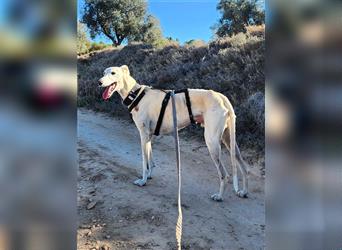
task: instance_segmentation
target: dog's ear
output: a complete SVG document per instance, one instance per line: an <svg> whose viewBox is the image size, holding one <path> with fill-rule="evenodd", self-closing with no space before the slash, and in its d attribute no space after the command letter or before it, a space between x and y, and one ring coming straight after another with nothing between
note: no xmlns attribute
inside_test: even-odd
<svg viewBox="0 0 342 250"><path fill-rule="evenodd" d="M130 73L129 69L127 65L122 65L121 68L123 71L125 75L130 75Z"/></svg>

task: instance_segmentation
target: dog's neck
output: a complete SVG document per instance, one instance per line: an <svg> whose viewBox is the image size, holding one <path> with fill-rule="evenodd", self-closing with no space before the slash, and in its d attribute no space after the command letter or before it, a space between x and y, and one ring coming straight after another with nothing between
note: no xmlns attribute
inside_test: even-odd
<svg viewBox="0 0 342 250"><path fill-rule="evenodd" d="M128 96L129 92L133 90L133 91L141 87L141 85L136 82L135 79L130 76L129 75L128 79L124 79L123 83L124 87L119 90L118 91L118 92L123 100Z"/></svg>

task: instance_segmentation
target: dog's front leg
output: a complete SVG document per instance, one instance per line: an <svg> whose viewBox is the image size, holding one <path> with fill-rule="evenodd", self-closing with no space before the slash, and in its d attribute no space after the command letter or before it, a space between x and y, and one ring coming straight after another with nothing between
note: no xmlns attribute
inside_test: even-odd
<svg viewBox="0 0 342 250"><path fill-rule="evenodd" d="M141 139L142 157L143 161L142 165L143 168L142 179L136 179L138 180L134 181L134 184L140 186L144 186L146 183L148 175L148 160L149 154L148 154L150 139L146 136L143 134L141 134Z"/></svg>

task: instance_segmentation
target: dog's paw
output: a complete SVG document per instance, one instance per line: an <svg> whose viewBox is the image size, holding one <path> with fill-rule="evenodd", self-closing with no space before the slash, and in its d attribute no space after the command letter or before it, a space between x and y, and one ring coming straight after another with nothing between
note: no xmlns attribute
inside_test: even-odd
<svg viewBox="0 0 342 250"><path fill-rule="evenodd" d="M217 194L213 194L212 196L211 194L211 198L212 200L220 202L224 200L223 199L221 195Z"/></svg>
<svg viewBox="0 0 342 250"><path fill-rule="evenodd" d="M146 181L142 179L138 179L133 182L135 185L141 186L140 187L145 185L146 183Z"/></svg>
<svg viewBox="0 0 342 250"><path fill-rule="evenodd" d="M247 191L243 190L240 190L236 192L236 195L241 198L248 198L248 194Z"/></svg>

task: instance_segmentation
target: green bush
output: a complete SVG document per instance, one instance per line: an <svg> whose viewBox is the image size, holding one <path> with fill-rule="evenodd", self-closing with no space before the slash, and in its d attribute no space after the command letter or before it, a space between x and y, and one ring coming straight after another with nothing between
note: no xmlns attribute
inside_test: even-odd
<svg viewBox="0 0 342 250"><path fill-rule="evenodd" d="M80 55L87 53L88 53L90 46L90 42L88 38L86 30L85 25L79 22L77 24L77 54Z"/></svg>
<svg viewBox="0 0 342 250"><path fill-rule="evenodd" d="M110 46L112 45L106 44L101 41L102 42L96 43L98 42L92 42L89 49L89 52L97 51L102 50L106 48L112 47Z"/></svg>
<svg viewBox="0 0 342 250"><path fill-rule="evenodd" d="M180 45L178 40L175 40L170 37L168 38L161 38L157 40L156 40L151 44L153 47L157 49L161 49L167 47L179 47Z"/></svg>

